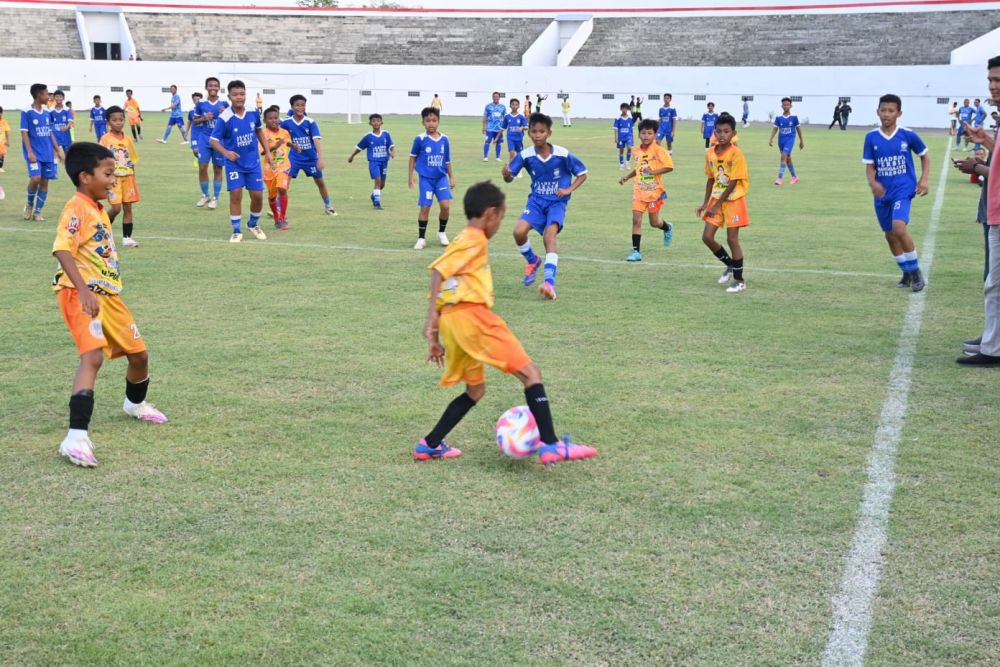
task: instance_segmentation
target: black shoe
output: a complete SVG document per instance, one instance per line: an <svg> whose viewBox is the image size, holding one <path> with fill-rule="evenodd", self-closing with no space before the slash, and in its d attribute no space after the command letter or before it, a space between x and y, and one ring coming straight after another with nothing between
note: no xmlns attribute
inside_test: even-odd
<svg viewBox="0 0 1000 667"><path fill-rule="evenodd" d="M964 341L964 345L970 346L971 345L977 346L981 345L982 340L982 336L974 339L966 340Z"/></svg>
<svg viewBox="0 0 1000 667"><path fill-rule="evenodd" d="M925 282L919 269L912 272L911 275L911 281L910 286L913 292L918 292L924 289L925 285Z"/></svg>
<svg viewBox="0 0 1000 667"><path fill-rule="evenodd" d="M909 272L904 272L901 279L897 284L897 288L910 288L912 281L912 274Z"/></svg>
<svg viewBox="0 0 1000 667"><path fill-rule="evenodd" d="M960 364L965 365L988 366L1000 366L1000 356L993 356L979 353L969 356L960 357L956 361Z"/></svg>

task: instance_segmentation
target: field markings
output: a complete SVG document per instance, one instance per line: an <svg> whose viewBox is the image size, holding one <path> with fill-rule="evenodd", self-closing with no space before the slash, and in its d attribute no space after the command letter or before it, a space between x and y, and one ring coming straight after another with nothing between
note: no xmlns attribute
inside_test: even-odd
<svg viewBox="0 0 1000 667"><path fill-rule="evenodd" d="M405 254L417 254L412 248L392 248L300 242L277 241L270 237L263 245L302 249L311 249L359 252ZM753 266L751 272L769 273L893 279L898 277L898 273L862 272L827 269L784 268L773 268ZM212 239L202 238L140 235L140 239L176 243L207 244L230 244L227 238ZM645 261L633 266L661 267L703 270L718 270L723 267L718 263L682 263ZM626 265L626 261L561 254L559 259L576 262L612 265ZM14 227L0 227L0 233L21 233L54 235L54 229ZM504 252L490 252L492 257L517 258L521 257L518 253ZM255 240L246 245L253 246L259 244Z"/></svg>
<svg viewBox="0 0 1000 667"><path fill-rule="evenodd" d="M858 512L858 522L847 558L839 590L832 600L833 626L822 660L823 667L863 666L868 643L873 613L883 561L882 553L887 541L887 525L895 484L894 466L906 416L915 354L927 296L925 291L911 293L887 387L887 393L868 460L867 478ZM928 282L934 255L936 235L940 220L949 168L951 145L949 140L942 164L929 223L920 254L921 268Z"/></svg>

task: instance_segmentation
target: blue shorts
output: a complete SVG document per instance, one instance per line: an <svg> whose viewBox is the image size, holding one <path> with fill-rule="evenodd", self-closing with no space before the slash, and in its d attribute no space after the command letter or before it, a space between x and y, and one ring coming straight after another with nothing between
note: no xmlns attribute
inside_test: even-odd
<svg viewBox="0 0 1000 667"><path fill-rule="evenodd" d="M304 172L306 176L321 180L323 179L323 171L317 168L317 162L303 163L297 163L293 160L290 161L291 166L289 173L290 178L296 178L300 170Z"/></svg>
<svg viewBox="0 0 1000 667"><path fill-rule="evenodd" d="M502 130L490 131L492 130L487 130L486 137L486 143L492 143L501 138L503 133Z"/></svg>
<svg viewBox="0 0 1000 667"><path fill-rule="evenodd" d="M250 191L262 191L264 187L261 168L259 165L254 171L245 171L228 162L225 164L227 191L232 191L241 188L245 188Z"/></svg>
<svg viewBox="0 0 1000 667"><path fill-rule="evenodd" d="M191 136L190 138L190 142L189 146L192 150L197 152L198 151L199 143L199 139L195 137Z"/></svg>
<svg viewBox="0 0 1000 667"><path fill-rule="evenodd" d="M540 234L544 234L545 228L552 224L557 224L559 231L563 228L568 200L545 200L529 196L520 219L524 220L536 231Z"/></svg>
<svg viewBox="0 0 1000 667"><path fill-rule="evenodd" d="M63 149L64 153L71 147L72 141L68 136L64 138L57 138L57 142L59 146Z"/></svg>
<svg viewBox="0 0 1000 667"><path fill-rule="evenodd" d="M373 160L368 163L370 176L372 180L380 179L384 182L387 176L388 162L387 160Z"/></svg>
<svg viewBox="0 0 1000 667"><path fill-rule="evenodd" d="M791 141L787 142L783 142L779 141L778 145L780 154L784 154L791 155L795 145L794 136Z"/></svg>
<svg viewBox="0 0 1000 667"><path fill-rule="evenodd" d="M901 199L875 199L874 204L877 220L883 232L888 232L892 230L892 224L893 220L900 220L907 224L909 223L912 196Z"/></svg>
<svg viewBox="0 0 1000 667"><path fill-rule="evenodd" d="M215 150L210 146L209 139L206 139L198 144L198 160L199 164L207 164L210 162L216 166L221 166L225 164L225 158L221 153Z"/></svg>
<svg viewBox="0 0 1000 667"><path fill-rule="evenodd" d="M634 141L633 137L629 137L625 139L619 138L617 145L617 149L623 149L627 147L634 147Z"/></svg>
<svg viewBox="0 0 1000 667"><path fill-rule="evenodd" d="M657 131L656 140L659 141L665 138L669 143L673 143L674 137L673 128L665 129L662 124Z"/></svg>
<svg viewBox="0 0 1000 667"><path fill-rule="evenodd" d="M94 129L95 135L98 141L103 135L107 133L107 127L106 123L94 123Z"/></svg>
<svg viewBox="0 0 1000 667"><path fill-rule="evenodd" d="M27 167L29 178L39 177L51 180L55 180L58 175L58 167L54 161L44 162L39 162L27 163Z"/></svg>
<svg viewBox="0 0 1000 667"><path fill-rule="evenodd" d="M170 117L167 123L167 127L174 125L176 125L183 129L185 124L183 117L179 116L177 117Z"/></svg>
<svg viewBox="0 0 1000 667"><path fill-rule="evenodd" d="M428 178L419 174L419 190L418 205L422 207L432 205L435 196L439 202L453 199L447 175L443 175L436 178Z"/></svg>
<svg viewBox="0 0 1000 667"><path fill-rule="evenodd" d="M520 138L513 138L509 132L507 138L507 147L508 151L521 152L523 149L523 135L520 136Z"/></svg>

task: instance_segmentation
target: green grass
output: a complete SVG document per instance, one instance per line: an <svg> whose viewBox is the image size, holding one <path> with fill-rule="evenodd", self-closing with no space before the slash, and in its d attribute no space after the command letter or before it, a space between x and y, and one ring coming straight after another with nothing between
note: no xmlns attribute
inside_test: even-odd
<svg viewBox="0 0 1000 667"><path fill-rule="evenodd" d="M457 391L439 389L421 337L429 264L439 249L414 252L416 196L405 189L405 157L419 120L390 116L385 123L398 143L381 214L370 211L367 167L345 161L365 127L323 118L328 176L339 217L324 217L314 185L299 179L291 188L291 231L230 246L226 211L198 211L195 171L183 146L153 144L163 118L148 118L138 178L143 200L136 208L137 250L121 249L125 294L151 350L151 399L171 417L165 427L134 423L121 414L123 362L108 362L99 376L92 433L101 467L77 470L57 457L77 356L48 287L54 222L72 187L64 176L53 185L45 224L20 222L24 164L14 149L8 159L0 235L5 287L0 293L4 337L0 400L0 655L9 664L816 664L822 655L886 386L908 300L874 219L859 157L863 132L805 128L806 150L795 153L801 184L772 186L777 159L762 125L739 133L751 168L750 226L743 234L749 291L728 296L716 282L721 267L699 240L701 225L693 215L705 188L696 125L681 126L666 210L677 231L668 250L646 226L643 264L628 266L630 188L620 188L610 122L582 121L553 135L589 164L590 179L573 198L560 246L559 301L547 302L519 285L522 264L509 235L529 186L526 178L509 185L508 218L492 243L496 306L542 369L559 429L601 449L597 460L550 469L501 457L491 439L495 418L523 398L517 381L490 371L487 396L448 439L466 452L460 460L417 465L409 452ZM978 191L956 172L949 177L897 471L898 483L869 653L871 664L984 664L996 659L997 373L956 366L961 341L981 327L982 232L973 222ZM478 119L446 118L460 194L477 179L498 178L498 163L482 163ZM932 134L932 196L917 202L911 230L922 249L946 138Z"/></svg>

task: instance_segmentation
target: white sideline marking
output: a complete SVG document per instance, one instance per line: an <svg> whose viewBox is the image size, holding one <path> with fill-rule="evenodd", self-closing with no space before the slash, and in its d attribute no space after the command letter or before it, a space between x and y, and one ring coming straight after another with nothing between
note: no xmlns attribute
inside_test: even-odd
<svg viewBox="0 0 1000 667"><path fill-rule="evenodd" d="M906 415L914 358L926 300L926 290L910 295L909 305L903 324L881 414L867 468L867 479L858 513L858 522L847 558L839 591L833 598L833 626L822 660L823 667L863 666L872 620L874 599L878 591L888 519L895 483L894 465ZM951 144L949 140L942 165L934 201L920 259L921 267L926 279L933 263L936 234L940 219L949 167Z"/></svg>
<svg viewBox="0 0 1000 667"><path fill-rule="evenodd" d="M417 254L412 248L393 248L296 242L273 241L270 237L264 244L268 245L293 248L405 254ZM787 274L803 274L850 277L898 278L898 273L860 272L820 269L772 268L753 266L751 272ZM230 245L228 238L214 239L141 235L140 239L179 243L206 243ZM679 268L684 269L706 269L717 270L721 265L715 264L656 262L643 260L638 266L640 271L642 266ZM560 255L562 259L577 262L613 265L626 265L625 261L569 255ZM0 227L1 233L35 233L54 234L54 229ZM519 253L499 252L490 252L493 257L520 257ZM256 244L253 240L249 245Z"/></svg>

